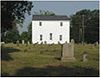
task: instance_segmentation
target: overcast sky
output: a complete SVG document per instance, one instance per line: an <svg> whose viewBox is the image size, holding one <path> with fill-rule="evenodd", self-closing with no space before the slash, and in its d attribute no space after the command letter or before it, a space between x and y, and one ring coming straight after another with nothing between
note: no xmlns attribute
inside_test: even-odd
<svg viewBox="0 0 100 78"><path fill-rule="evenodd" d="M33 7L31 12L32 14L30 16L26 14L25 17L26 17L22 28L20 27L17 29L21 32L20 33L24 31L27 31L27 28L29 24L30 24L32 20L32 16L34 13L34 11L38 12L40 10L47 10L52 11L57 15L65 15L69 16L76 13L78 11L84 9L88 9L92 10L100 8L99 7L99 2L97 1L37 1L33 2L34 7Z"/></svg>

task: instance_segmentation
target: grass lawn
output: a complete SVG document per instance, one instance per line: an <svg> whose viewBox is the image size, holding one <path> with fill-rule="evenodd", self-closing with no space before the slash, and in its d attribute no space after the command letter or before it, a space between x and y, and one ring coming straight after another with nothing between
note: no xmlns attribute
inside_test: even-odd
<svg viewBox="0 0 100 78"><path fill-rule="evenodd" d="M61 52L61 46L59 45L41 45L31 45L33 44L28 45L24 45L20 44L18 47L16 44L12 44L10 43L8 44L4 44L1 49L1 75L4 76L84 76L99 76L99 46L94 46L94 48L92 44L87 44L84 46L80 44L75 44L75 55L76 61L74 62L63 62L57 58L61 57L60 56ZM82 53L85 51L89 52L88 53L88 62L82 62Z"/></svg>

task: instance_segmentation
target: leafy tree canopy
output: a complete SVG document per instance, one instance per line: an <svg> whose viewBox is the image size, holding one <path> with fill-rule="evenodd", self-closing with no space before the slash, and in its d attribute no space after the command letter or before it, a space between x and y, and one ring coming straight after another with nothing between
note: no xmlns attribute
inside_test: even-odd
<svg viewBox="0 0 100 78"><path fill-rule="evenodd" d="M83 22L84 24L84 41L88 43L93 43L97 41L99 41L99 10L91 10L93 11L86 9L82 10L79 11L75 13L77 14L72 15L71 18L71 38L72 38L77 42L81 42L83 37L83 32L82 34L83 30Z"/></svg>
<svg viewBox="0 0 100 78"><path fill-rule="evenodd" d="M28 32L24 31L26 32L22 32L22 34L20 36L20 40L25 40L25 42L29 41L28 38L29 40L28 36Z"/></svg>
<svg viewBox="0 0 100 78"><path fill-rule="evenodd" d="M25 13L31 14L30 13L30 12L32 8L33 7L32 2L26 1L1 1L1 24L2 32L6 32L4 31L11 29L15 26L17 26L14 24L19 23L23 23L23 21L25 18Z"/></svg>
<svg viewBox="0 0 100 78"><path fill-rule="evenodd" d="M20 37L18 30L14 29L11 30L6 32L5 32L2 38L2 42L3 41L7 43L12 42L16 43L17 39L18 41Z"/></svg>
<svg viewBox="0 0 100 78"><path fill-rule="evenodd" d="M51 11L45 10L39 10L39 12L34 12L36 16L37 15L46 15L49 16L47 15L51 16L55 15L55 13Z"/></svg>

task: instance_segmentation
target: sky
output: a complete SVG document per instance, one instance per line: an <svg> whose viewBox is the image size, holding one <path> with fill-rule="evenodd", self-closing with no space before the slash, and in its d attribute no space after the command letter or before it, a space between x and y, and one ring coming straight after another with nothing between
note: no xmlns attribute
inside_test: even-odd
<svg viewBox="0 0 100 78"><path fill-rule="evenodd" d="M19 32L22 33L23 31L27 31L27 28L32 21L32 17L34 14L34 12L39 12L39 10L47 10L52 11L57 15L65 15L69 16L74 14L78 11L82 10L83 9L91 9L89 10L99 9L99 2L97 1L37 1L33 2L33 4L34 6L31 11L31 15L25 14L25 19L23 25L23 27L19 26L18 27Z"/></svg>

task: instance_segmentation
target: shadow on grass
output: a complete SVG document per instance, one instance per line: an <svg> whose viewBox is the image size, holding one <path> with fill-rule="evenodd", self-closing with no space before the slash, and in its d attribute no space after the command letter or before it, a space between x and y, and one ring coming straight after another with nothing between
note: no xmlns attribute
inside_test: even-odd
<svg viewBox="0 0 100 78"><path fill-rule="evenodd" d="M17 72L16 70L16 74L12 76L15 76L20 77L18 76L22 77L26 77L25 76L29 77L33 76L34 77L44 77L42 76L46 77L50 77L48 76L53 77L76 77L74 76L79 77L98 77L99 75L99 71L92 68L80 67L76 67L72 68L61 66L48 66L44 68L39 68L29 67L25 67L21 69L20 68ZM4 76L3 74L2 76Z"/></svg>
<svg viewBox="0 0 100 78"><path fill-rule="evenodd" d="M9 74L7 73L1 73L1 76L9 76Z"/></svg>
<svg viewBox="0 0 100 78"><path fill-rule="evenodd" d="M12 60L14 59L10 56L10 54L9 53L21 51L18 49L17 49L10 47L6 47L2 46L1 49L1 60L7 61Z"/></svg>

